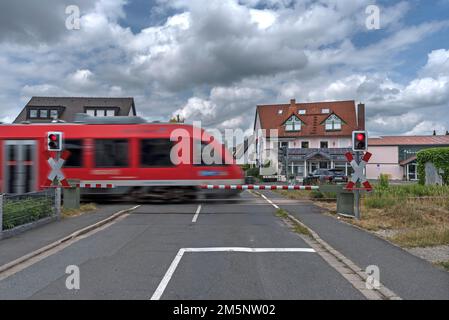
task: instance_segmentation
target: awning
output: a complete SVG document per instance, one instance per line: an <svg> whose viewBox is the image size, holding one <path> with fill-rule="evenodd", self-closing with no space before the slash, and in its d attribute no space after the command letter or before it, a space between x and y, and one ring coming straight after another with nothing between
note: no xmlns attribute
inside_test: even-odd
<svg viewBox="0 0 449 320"><path fill-rule="evenodd" d="M399 164L402 166L408 165L409 164L415 161L416 161L417 157L416 155L414 156L413 156L407 159L400 162Z"/></svg>

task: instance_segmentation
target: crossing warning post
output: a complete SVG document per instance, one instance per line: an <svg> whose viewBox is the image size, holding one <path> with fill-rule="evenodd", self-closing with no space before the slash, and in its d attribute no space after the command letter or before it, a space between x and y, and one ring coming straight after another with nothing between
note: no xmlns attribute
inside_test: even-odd
<svg viewBox="0 0 449 320"><path fill-rule="evenodd" d="M353 149L355 152L355 158L351 152L346 153L346 157L351 166L354 171L349 182L346 187L347 190L351 190L354 192L355 218L360 221L361 216L360 207L360 203L361 191L372 191L373 189L366 177L365 172L366 165L369 161L372 155L371 153L367 152L365 154L368 145L367 140L368 139L366 131L354 131L352 137L353 135Z"/></svg>

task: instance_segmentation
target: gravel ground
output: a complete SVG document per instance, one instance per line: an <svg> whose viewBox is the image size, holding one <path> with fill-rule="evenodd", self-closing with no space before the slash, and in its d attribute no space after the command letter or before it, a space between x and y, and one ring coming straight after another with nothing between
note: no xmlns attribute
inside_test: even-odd
<svg viewBox="0 0 449 320"><path fill-rule="evenodd" d="M445 246L441 246L422 248L416 248L406 249L406 250L415 255L431 262L436 262L449 261L449 245L443 245Z"/></svg>

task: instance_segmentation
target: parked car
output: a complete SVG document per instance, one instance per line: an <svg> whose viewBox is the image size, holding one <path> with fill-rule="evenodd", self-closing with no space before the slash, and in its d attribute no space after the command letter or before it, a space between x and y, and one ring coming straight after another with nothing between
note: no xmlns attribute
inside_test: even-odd
<svg viewBox="0 0 449 320"><path fill-rule="evenodd" d="M250 185L255 184L256 182L256 181L255 177L251 176L246 176L245 179L245 184Z"/></svg>
<svg viewBox="0 0 449 320"><path fill-rule="evenodd" d="M303 180L303 184L306 185L320 184L329 183L343 183L348 182L348 178L342 170L336 169L317 169L310 174Z"/></svg>

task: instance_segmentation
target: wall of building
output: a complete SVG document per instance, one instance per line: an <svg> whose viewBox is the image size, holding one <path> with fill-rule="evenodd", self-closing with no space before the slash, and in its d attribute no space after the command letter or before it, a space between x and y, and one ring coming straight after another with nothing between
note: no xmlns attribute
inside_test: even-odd
<svg viewBox="0 0 449 320"><path fill-rule="evenodd" d="M404 174L403 167L399 166L398 146L373 146L368 148L368 151L373 154L370 160L366 167L366 175L368 179L378 179L380 174L386 174L390 175L390 178L394 180L402 180Z"/></svg>
<svg viewBox="0 0 449 320"><path fill-rule="evenodd" d="M308 138L304 137L306 138L299 138L293 141L289 141L289 148L301 148L301 146L302 142L307 141L309 142L309 148L320 148L320 145L322 141L327 141L328 143L328 148L347 148L351 147L351 137L312 137Z"/></svg>

